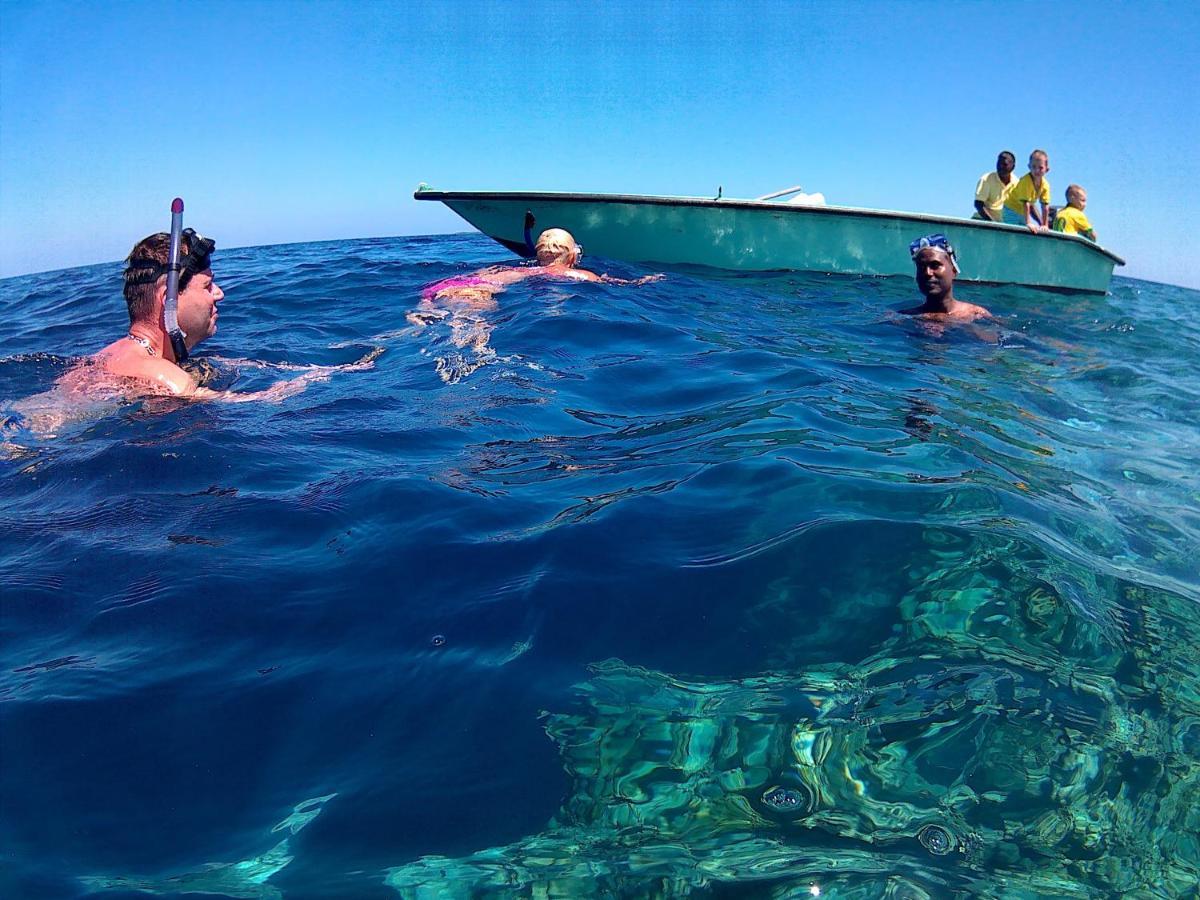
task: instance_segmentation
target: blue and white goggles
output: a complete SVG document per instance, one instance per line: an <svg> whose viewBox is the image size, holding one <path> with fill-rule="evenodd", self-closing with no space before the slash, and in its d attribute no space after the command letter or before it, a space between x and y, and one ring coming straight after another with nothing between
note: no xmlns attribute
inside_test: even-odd
<svg viewBox="0 0 1200 900"><path fill-rule="evenodd" d="M956 255L956 251L943 234L937 233L924 236L910 243L910 257L915 260L918 253L923 249L932 248L944 251L950 258L955 274L958 274L960 270Z"/></svg>

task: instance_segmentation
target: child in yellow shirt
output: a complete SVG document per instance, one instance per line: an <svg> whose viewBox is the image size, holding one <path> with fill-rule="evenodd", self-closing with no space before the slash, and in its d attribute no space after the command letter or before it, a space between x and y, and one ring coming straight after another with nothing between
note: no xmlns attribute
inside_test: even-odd
<svg viewBox="0 0 1200 900"><path fill-rule="evenodd" d="M1078 234L1093 242L1097 241L1096 233L1084 213L1087 202L1087 193L1080 185L1072 184L1067 188L1066 193L1067 206L1059 210L1054 220L1053 231L1069 234Z"/></svg>
<svg viewBox="0 0 1200 900"><path fill-rule="evenodd" d="M1022 177L1004 201L1003 220L1006 224L1024 225L1034 233L1049 231L1049 223L1050 183L1044 176L1050 171L1048 155L1044 150L1037 149L1032 152L1029 159L1029 173ZM1034 205L1040 205L1040 216Z"/></svg>

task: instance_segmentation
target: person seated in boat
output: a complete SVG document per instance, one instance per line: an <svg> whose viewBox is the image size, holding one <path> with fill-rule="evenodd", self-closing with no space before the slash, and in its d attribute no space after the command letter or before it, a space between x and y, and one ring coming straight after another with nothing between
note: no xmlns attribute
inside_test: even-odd
<svg viewBox="0 0 1200 900"><path fill-rule="evenodd" d="M981 306L959 300L953 296L953 281L959 270L956 252L943 234L932 234L917 239L910 244L910 254L916 268L916 284L926 300L922 306L901 310L904 315L920 316L933 323L964 323L993 318L988 310Z"/></svg>
<svg viewBox="0 0 1200 900"><path fill-rule="evenodd" d="M130 322L125 335L65 371L51 390L16 402L12 407L20 415L17 424L40 434L52 435L63 425L77 417L83 406L93 401L160 396L232 402L278 401L303 391L310 382L327 379L333 372L370 369L381 350L376 349L356 363L339 366L311 366L298 376L257 392L217 391L201 386L195 376L180 366L191 349L217 332L218 306L226 296L214 277L210 261L216 243L188 228L179 235L179 276L175 309L178 327L169 331L166 319L168 274L171 237L169 233L155 233L136 243L127 258L123 276L123 290Z"/></svg>
<svg viewBox="0 0 1200 900"><path fill-rule="evenodd" d="M1029 159L1029 172L1021 178L1008 194L1003 206L1003 221L1008 224L1023 225L1035 234L1049 231L1050 221L1049 209L1051 192L1050 184L1046 176L1050 170L1048 155L1044 150L1037 149L1032 152Z"/></svg>
<svg viewBox="0 0 1200 900"><path fill-rule="evenodd" d="M558 278L621 284L640 284L664 277L660 275L648 276L632 281L594 273L578 266L583 251L569 231L558 228L550 228L542 232L535 245L537 266L492 266L464 276L456 276L428 285L422 292L423 304L446 302L482 308L494 307L494 296L514 283L532 278Z"/></svg>
<svg viewBox="0 0 1200 900"><path fill-rule="evenodd" d="M1097 237L1095 231L1084 213L1087 203L1087 194L1083 187L1073 183L1066 189L1066 197L1067 205L1059 210L1054 219L1053 231L1069 234L1078 234L1090 241L1097 242Z"/></svg>
<svg viewBox="0 0 1200 900"><path fill-rule="evenodd" d="M979 220L997 222L1002 221L1002 211L1006 198L1019 181L1014 174L1015 166L1015 156L1011 151L1005 150L998 155L995 170L984 173L978 181L974 200L975 212L971 218Z"/></svg>

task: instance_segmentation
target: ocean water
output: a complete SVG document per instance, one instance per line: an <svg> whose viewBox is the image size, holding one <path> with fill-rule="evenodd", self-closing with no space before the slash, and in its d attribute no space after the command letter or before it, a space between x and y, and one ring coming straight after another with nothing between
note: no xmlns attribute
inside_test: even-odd
<svg viewBox="0 0 1200 900"><path fill-rule="evenodd" d="M213 267L226 293L218 333L198 350L210 385L253 391L312 365L345 364L383 347L371 371L340 372L279 403L100 402L71 408L50 436L7 425L0 471L0 896L37 898L207 895L219 897L1195 897L1200 863L1200 293L1117 277L1108 296L1072 296L1009 288L963 289L1002 322L936 334L892 312L918 300L911 280L677 271L644 286L525 281L507 291L494 310L409 321L424 284L509 258L484 237L463 235L218 250ZM117 263L0 281L0 418L24 409L76 359L120 335L124 314ZM645 269L587 258L594 269L633 278Z"/></svg>

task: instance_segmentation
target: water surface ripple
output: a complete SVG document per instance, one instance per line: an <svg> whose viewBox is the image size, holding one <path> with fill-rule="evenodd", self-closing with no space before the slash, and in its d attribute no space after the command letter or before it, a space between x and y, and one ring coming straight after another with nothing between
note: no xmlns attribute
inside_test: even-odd
<svg viewBox="0 0 1200 900"><path fill-rule="evenodd" d="M219 250L214 265L226 295L218 333L200 351L215 387L260 389L306 365L344 363L384 346L373 371L341 374L279 404L94 403L74 409L53 438L7 424L0 464L0 895L44 898L203 894L237 898L625 896L1046 897L1187 897L1200 875L1200 374L1200 293L1117 277L1108 297L1067 296L1007 287L962 291L1000 316L1001 324L934 334L893 312L915 301L910 280L676 271L644 287L527 281L508 290L495 311L409 323L423 284L507 258L482 237L457 235ZM23 409L76 359L120 333L118 264L0 281L0 419ZM591 267L628 278L643 270L589 258Z"/></svg>

